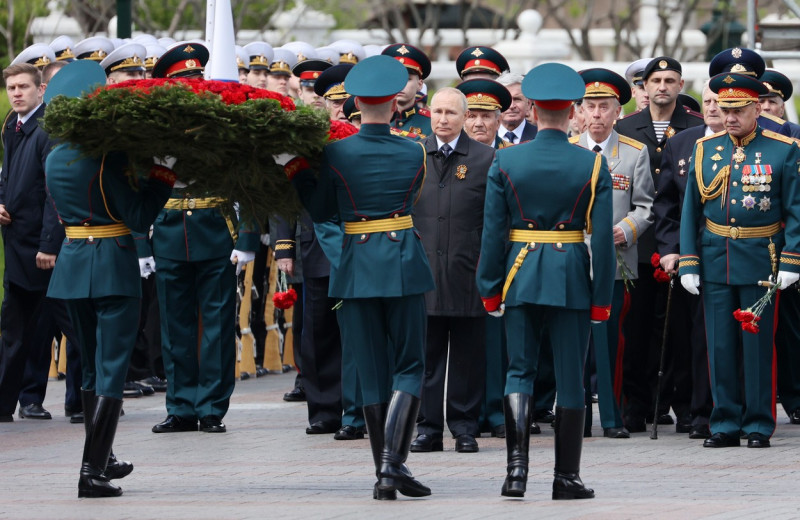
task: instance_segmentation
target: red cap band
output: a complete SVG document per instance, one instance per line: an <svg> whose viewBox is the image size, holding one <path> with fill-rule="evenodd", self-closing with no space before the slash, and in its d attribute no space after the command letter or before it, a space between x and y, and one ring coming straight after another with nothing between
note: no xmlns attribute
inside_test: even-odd
<svg viewBox="0 0 800 520"><path fill-rule="evenodd" d="M565 100L549 100L547 101L534 101L534 104L542 109L556 111L566 109L572 105L573 101Z"/></svg>

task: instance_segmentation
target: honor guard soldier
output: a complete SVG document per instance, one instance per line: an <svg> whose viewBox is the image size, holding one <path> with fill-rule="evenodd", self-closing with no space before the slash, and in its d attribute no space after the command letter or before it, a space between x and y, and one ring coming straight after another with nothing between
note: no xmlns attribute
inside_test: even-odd
<svg viewBox="0 0 800 520"><path fill-rule="evenodd" d="M738 309L747 309L763 296L765 289L758 284L769 277L784 290L798 280L800 269L800 188L798 181L800 150L792 139L760 127L757 123L760 107L758 100L768 89L754 77L733 73L723 73L711 79L710 88L719 95L718 102L724 116L726 132L699 139L692 154L681 221L679 272L682 284L692 295L701 292L704 303L713 408L710 421L712 436L704 441L704 447L716 448L740 445L740 435L745 435L751 448L767 448L776 425L773 343L775 299L767 303L753 333L744 331L733 314ZM705 229L698 249L696 221L705 221Z"/></svg>
<svg viewBox="0 0 800 520"><path fill-rule="evenodd" d="M509 66L505 58L498 52L491 47L481 46L473 46L462 50L456 60L456 66L457 72L462 81L469 79L488 79L495 80L503 73L509 71Z"/></svg>
<svg viewBox="0 0 800 520"><path fill-rule="evenodd" d="M301 157L286 164L286 171L315 222L325 222L338 213L344 223L344 235L338 269L331 280L329 295L344 301L339 311L343 342L354 352L363 399L365 417L377 478L372 497L381 500L395 500L397 491L407 496L428 496L431 490L414 479L405 463L413 435L424 371L424 349L426 322L424 293L435 288L422 243L412 221L413 204L424 181L426 154L421 144L391 135L389 122L397 107L396 95L408 81L408 71L397 61L387 56L373 56L356 65L346 79L345 88L357 98L356 103L362 112L362 125L358 134L325 146L318 178Z"/></svg>
<svg viewBox="0 0 800 520"><path fill-rule="evenodd" d="M222 420L228 409L235 382L236 343L235 314L236 271L252 260L260 242L260 233L238 229L233 220L235 213L231 203L215 197L193 193L187 184L179 183L153 226L153 251L157 267L156 278L162 329L162 343L165 373L168 384L166 395L167 418L152 428L153 433L197 431L199 418L201 431L212 433L226 432L226 427ZM167 51L154 66L153 78L200 77L209 55L205 45L193 42L179 42ZM202 336L198 339L202 322ZM238 262L235 269L231 262Z"/></svg>
<svg viewBox="0 0 800 520"><path fill-rule="evenodd" d="M625 340L622 330L630 303L630 296L626 286L628 280L635 280L638 276L637 238L653 224L652 207L654 188L649 169L649 156L644 144L625 136L621 136L613 129L622 107L631 97L627 83L622 77L607 69L596 68L579 71L586 86L582 107L589 128L580 135L570 138L570 142L601 154L605 157L611 174L612 188L614 244L622 261L616 269L611 314L609 321L591 325L596 364L598 403L604 436L612 438L629 438L630 434L624 427L621 414L622 362Z"/></svg>
<svg viewBox="0 0 800 520"><path fill-rule="evenodd" d="M498 150L488 176L480 258L477 270L477 285L487 311L493 315L504 315L508 342L508 369L504 399L508 472L500 494L520 498L526 491L532 394L542 333L546 332L552 345L555 363L558 398L555 421L555 468L552 499L594 498L594 492L583 485L579 475L585 415L583 375L591 322L610 319L615 264L612 224L612 183L605 157L570 144L566 134L573 111L572 102L585 96L585 85L578 73L563 64L547 63L530 70L522 84L523 93L533 101L539 130L534 141ZM591 258L583 233L590 234Z"/></svg>
<svg viewBox="0 0 800 520"><path fill-rule="evenodd" d="M83 372L82 396L85 415L86 437L78 487L80 497L120 496L123 490L109 481L129 475L134 465L114 458L112 447L122 406L123 388L128 363L136 340L138 320L132 319L139 311L141 289L132 229L145 234L169 196L175 177L172 170L155 165L145 177L138 178L134 189L123 154L109 154L103 157L86 157L78 148L68 144L60 144L50 154L46 164L47 184L66 235L48 290L49 297L64 299L80 343ZM50 86L52 96L75 82L91 90L96 79L102 81L103 73L98 65L76 62L62 70Z"/></svg>
<svg viewBox="0 0 800 520"><path fill-rule="evenodd" d="M258 88L267 89L270 65L273 60L274 50L268 43L262 42L253 42L244 46L244 51L249 55L249 71L247 75L247 84L253 87Z"/></svg>
<svg viewBox="0 0 800 520"><path fill-rule="evenodd" d="M114 43L107 38L100 36L92 36L81 41L76 44L73 50L77 60L87 59L93 61L100 62L111 52L115 49Z"/></svg>
<svg viewBox="0 0 800 520"><path fill-rule="evenodd" d="M422 138L431 134L431 123L430 112L426 109L416 107L416 94L423 87L423 82L429 75L431 71L431 62L425 53L410 44L398 43L386 47L381 54L393 57L406 67L408 74L408 80L406 85L398 95L398 111L391 124L398 130L413 133Z"/></svg>
<svg viewBox="0 0 800 520"><path fill-rule="evenodd" d="M40 71L49 64L56 60L55 52L46 44L38 43L28 47L18 54L10 64L14 65L22 63L28 63L34 65Z"/></svg>
<svg viewBox="0 0 800 520"><path fill-rule="evenodd" d="M49 44L55 55L57 61L63 61L70 62L75 61L75 55L72 49L74 48L74 41L68 36L63 35L56 38Z"/></svg>

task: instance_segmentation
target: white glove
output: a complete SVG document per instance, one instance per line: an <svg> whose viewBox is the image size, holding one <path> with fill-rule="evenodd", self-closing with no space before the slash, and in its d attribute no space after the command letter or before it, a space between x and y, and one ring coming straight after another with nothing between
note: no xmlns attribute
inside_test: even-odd
<svg viewBox="0 0 800 520"><path fill-rule="evenodd" d="M230 258L231 262L236 265L236 274L239 275L244 266L249 263L254 261L255 256L255 252L249 251L242 251L234 249L231 254Z"/></svg>
<svg viewBox="0 0 800 520"><path fill-rule="evenodd" d="M685 274L680 276L681 284L688 293L695 295L699 295L700 278L698 274Z"/></svg>
<svg viewBox="0 0 800 520"><path fill-rule="evenodd" d="M489 315L495 317L502 317L504 313L505 305L506 304L502 303L501 304L497 310L495 311L488 312Z"/></svg>
<svg viewBox="0 0 800 520"><path fill-rule="evenodd" d="M167 156L163 158L154 157L153 160L156 165L163 166L172 170L176 162L176 158L171 156Z"/></svg>
<svg viewBox="0 0 800 520"><path fill-rule="evenodd" d="M285 153L279 155L274 155L273 158L276 164L280 166L285 166L289 162L296 157L296 155Z"/></svg>
<svg viewBox="0 0 800 520"><path fill-rule="evenodd" d="M266 233L267 234L261 234L260 237L260 242L265 246L269 247L270 245L270 234Z"/></svg>
<svg viewBox="0 0 800 520"><path fill-rule="evenodd" d="M141 278L148 278L151 274L155 273L156 267L155 262L153 256L149 257L143 258L138 258L140 270L140 274Z"/></svg>
<svg viewBox="0 0 800 520"><path fill-rule="evenodd" d="M784 290L799 280L800 280L800 273L796 273L785 271L779 271L778 276L778 280L780 283L780 289Z"/></svg>

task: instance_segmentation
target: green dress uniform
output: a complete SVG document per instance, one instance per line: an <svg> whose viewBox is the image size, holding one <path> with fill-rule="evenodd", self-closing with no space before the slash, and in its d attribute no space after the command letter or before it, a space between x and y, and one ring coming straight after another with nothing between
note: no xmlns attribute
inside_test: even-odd
<svg viewBox="0 0 800 520"><path fill-rule="evenodd" d="M615 263L612 226L612 184L605 157L569 143L565 131L541 127L535 140L498 151L488 175L481 252L477 272L478 289L488 311L499 311L504 300L508 361L505 395L506 437L508 453L508 474L501 493L505 496L524 496L527 479L531 397L542 334L546 330L553 349L558 399L556 411L556 476L553 487L553 498L592 498L594 493L584 487L578 476L585 410L584 405L583 368L587 351L591 321L606 321L610 315ZM585 85L576 71L559 64L543 64L529 72L522 84L523 94L535 101L537 110L565 110L571 106L570 100L583 98ZM584 231L590 234L591 256L584 240Z"/></svg>
<svg viewBox="0 0 800 520"><path fill-rule="evenodd" d="M779 255L779 270L794 273L800 272L800 186L797 181L800 151L792 139L756 126L752 132L740 139L723 132L700 139L695 146L690 166L681 222L681 254L679 268L680 275L700 275L705 313L712 396L714 404L710 420L712 436L704 445L738 445L740 432L749 436L760 435L759 445L767 445L776 425L773 338L777 303L768 303L758 324L760 332L753 334L742 330L732 314L737 308L746 309L764 295L765 290L756 284L778 270L768 248L773 243ZM735 74L722 74L712 79L711 89L720 92L720 106L724 106L727 90L735 91L742 85L758 94L760 82ZM698 219L705 222L698 249L696 244ZM743 387L739 369L743 371Z"/></svg>
<svg viewBox="0 0 800 520"><path fill-rule="evenodd" d="M431 134L431 119L429 110L424 108L418 108L414 106L407 110L399 112L396 117L391 123L393 128L401 132L406 132L414 134L420 138L424 138Z"/></svg>
<svg viewBox="0 0 800 520"><path fill-rule="evenodd" d="M167 382L166 405L168 414L192 421L209 416L225 417L235 383L235 332L236 286L235 269L229 258L231 250L257 251L260 238L259 232L239 230L237 241L233 209L226 201L209 197L197 198L186 188L176 188L153 226L152 246L157 268L156 272L157 292L161 317L163 358ZM198 353L199 323L203 328Z"/></svg>
<svg viewBox="0 0 800 520"><path fill-rule="evenodd" d="M385 124L363 123L357 135L326 145L324 149L319 176L315 176L304 159L294 159L285 168L314 222L324 222L336 216L345 226L337 269L331 272L329 295L344 301L339 311L342 342L354 354L364 404L363 408L378 479L373 492L374 499L396 499L396 491L409 496L427 496L431 490L414 480L405 464L413 434L424 372L424 351L426 324L424 293L434 288L433 278L421 240L413 224L411 213L426 174L426 152L421 144L391 134L388 117ZM359 62L348 74L343 87L365 103L380 104L382 110L407 83L408 73L399 62L388 56L376 55Z"/></svg>

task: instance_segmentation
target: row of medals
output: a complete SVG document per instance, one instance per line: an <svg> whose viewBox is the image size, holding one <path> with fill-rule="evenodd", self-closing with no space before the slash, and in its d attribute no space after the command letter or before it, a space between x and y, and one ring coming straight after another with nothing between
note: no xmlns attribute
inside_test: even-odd
<svg viewBox="0 0 800 520"><path fill-rule="evenodd" d="M743 192L767 192L771 190L771 186L769 184L772 180L772 176L768 174L761 174L754 173L750 174L743 174L741 179ZM735 169L739 169L739 163L743 162L746 158L743 150L741 147L737 147L733 156L734 162L738 164L733 165ZM755 162L760 164L760 157L757 157Z"/></svg>

